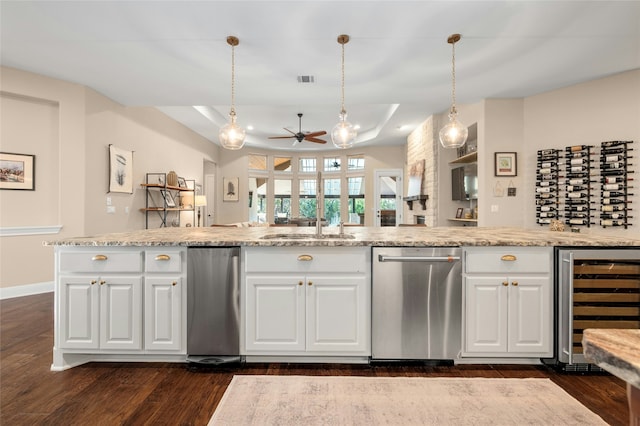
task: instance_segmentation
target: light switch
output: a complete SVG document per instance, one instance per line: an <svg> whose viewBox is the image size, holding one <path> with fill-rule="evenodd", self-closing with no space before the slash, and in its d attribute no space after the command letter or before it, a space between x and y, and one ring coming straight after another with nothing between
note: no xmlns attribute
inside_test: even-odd
<svg viewBox="0 0 640 426"><path fill-rule="evenodd" d="M491 205L491 212L494 213L499 211L499 205Z"/></svg>
<svg viewBox="0 0 640 426"><path fill-rule="evenodd" d="M107 206L107 213L110 214L115 214L116 212L116 207L114 206Z"/></svg>
<svg viewBox="0 0 640 426"><path fill-rule="evenodd" d="M110 197L106 197L106 204L107 206L111 206L112 204L112 198Z"/></svg>

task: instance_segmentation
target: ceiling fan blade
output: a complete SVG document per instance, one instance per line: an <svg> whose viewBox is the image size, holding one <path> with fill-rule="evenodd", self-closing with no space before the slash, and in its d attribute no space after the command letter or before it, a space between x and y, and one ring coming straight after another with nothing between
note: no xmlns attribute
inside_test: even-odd
<svg viewBox="0 0 640 426"><path fill-rule="evenodd" d="M295 135L291 135L293 136L276 136L268 137L268 139L282 139L295 138Z"/></svg>
<svg viewBox="0 0 640 426"><path fill-rule="evenodd" d="M296 135L296 133L287 128L282 128L287 131L293 135Z"/></svg>
<svg viewBox="0 0 640 426"><path fill-rule="evenodd" d="M305 137L305 141L313 142L314 143L325 144L328 143L324 140L311 137Z"/></svg>
<svg viewBox="0 0 640 426"><path fill-rule="evenodd" d="M315 131L317 132L313 132L305 134L305 137L313 137L325 135L328 133L325 131Z"/></svg>

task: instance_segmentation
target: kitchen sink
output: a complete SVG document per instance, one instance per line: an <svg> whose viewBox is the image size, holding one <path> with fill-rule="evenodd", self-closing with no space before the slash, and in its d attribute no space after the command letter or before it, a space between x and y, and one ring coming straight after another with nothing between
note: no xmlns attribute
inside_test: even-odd
<svg viewBox="0 0 640 426"><path fill-rule="evenodd" d="M355 239L354 235L348 234L335 234L329 233L318 236L315 234L283 233L278 234L270 234L260 237L260 239L266 239L271 240L275 239L292 240L315 239Z"/></svg>

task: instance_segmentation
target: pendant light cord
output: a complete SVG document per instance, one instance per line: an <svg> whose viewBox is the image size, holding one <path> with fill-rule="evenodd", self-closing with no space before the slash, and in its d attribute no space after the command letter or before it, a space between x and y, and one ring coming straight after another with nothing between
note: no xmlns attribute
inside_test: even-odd
<svg viewBox="0 0 640 426"><path fill-rule="evenodd" d="M232 68L231 75L231 108L230 115L232 116L236 116L234 104L235 106L235 47L236 46L232 45L231 64Z"/></svg>
<svg viewBox="0 0 640 426"><path fill-rule="evenodd" d="M451 43L452 45L452 101L451 114L457 114L456 107L456 92L455 90L456 84L455 61L455 41Z"/></svg>
<svg viewBox="0 0 640 426"><path fill-rule="evenodd" d="M342 59L341 66L341 114L346 114L345 107L345 101L344 103L345 95L345 89L344 91L345 85L345 47L343 42L341 45L342 49L342 53L341 58Z"/></svg>

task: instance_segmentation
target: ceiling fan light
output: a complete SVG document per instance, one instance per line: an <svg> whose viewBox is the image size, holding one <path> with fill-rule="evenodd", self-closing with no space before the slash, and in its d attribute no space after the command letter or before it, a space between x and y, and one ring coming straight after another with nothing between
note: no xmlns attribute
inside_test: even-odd
<svg viewBox="0 0 640 426"><path fill-rule="evenodd" d="M346 112L342 112L340 115L340 122L334 126L331 132L331 138L334 145L338 148L345 149L350 148L353 146L355 139L357 135L357 131L354 126L350 122L346 121Z"/></svg>
<svg viewBox="0 0 640 426"><path fill-rule="evenodd" d="M238 150L243 147L246 134L245 130L239 126L236 122L236 117L233 111L230 114L231 121L222 127L219 132L219 139L223 147L230 150Z"/></svg>
<svg viewBox="0 0 640 426"><path fill-rule="evenodd" d="M453 112L449 114L449 123L442 127L439 133L439 138L441 145L445 148L458 148L464 145L468 136L468 128L463 124L457 120L457 114Z"/></svg>

